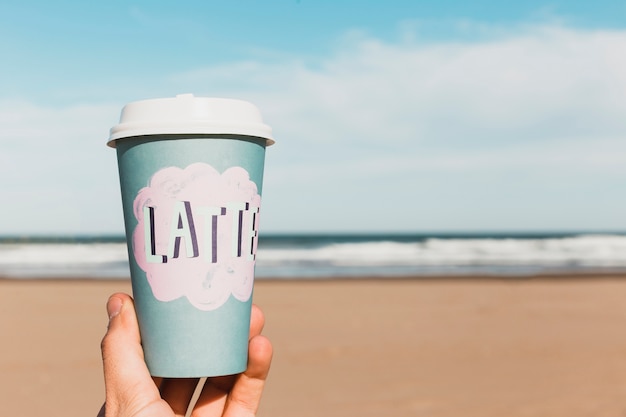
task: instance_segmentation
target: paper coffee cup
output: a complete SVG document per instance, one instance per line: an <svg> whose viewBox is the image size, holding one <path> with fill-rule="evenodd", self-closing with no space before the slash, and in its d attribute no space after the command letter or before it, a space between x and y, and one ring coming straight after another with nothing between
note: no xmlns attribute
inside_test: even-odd
<svg viewBox="0 0 626 417"><path fill-rule="evenodd" d="M270 128L264 124L257 108L248 102L228 99L195 97L189 94L168 98L138 101L126 105L122 111L119 124L111 129L108 145L117 149L118 164L132 284L146 363L153 377L201 377L233 374L245 371L247 364L247 350L264 167L265 147L274 143Z"/></svg>

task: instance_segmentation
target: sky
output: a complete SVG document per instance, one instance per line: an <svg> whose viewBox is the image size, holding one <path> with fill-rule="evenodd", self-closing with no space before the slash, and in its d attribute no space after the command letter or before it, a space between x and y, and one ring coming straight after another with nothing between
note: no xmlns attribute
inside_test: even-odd
<svg viewBox="0 0 626 417"><path fill-rule="evenodd" d="M103 2L7 0L0 3L0 174L3 178L0 235L121 234L123 225L115 151L105 146L111 126L117 124L122 107L132 101L191 93L197 96L237 98L253 102L273 129L276 144L267 149L260 233L359 232L626 231L626 1L583 1L333 1L293 0L111 1Z"/></svg>

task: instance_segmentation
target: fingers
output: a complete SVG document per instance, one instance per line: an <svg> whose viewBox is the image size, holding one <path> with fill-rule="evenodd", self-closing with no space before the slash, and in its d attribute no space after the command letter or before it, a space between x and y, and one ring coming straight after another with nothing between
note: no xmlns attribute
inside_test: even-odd
<svg viewBox="0 0 626 417"><path fill-rule="evenodd" d="M173 409L175 416L184 416L197 385L198 379L170 379L152 378L145 364L136 315L132 298L125 294L119 293L111 296L107 304L107 311L109 315L109 326L101 344L106 388L106 414L115 416L132 415L139 409L151 416L166 410L170 416ZM258 407L272 357L272 346L268 339L260 335L265 322L263 313L257 306L253 306L251 312L248 367L241 375L216 378L206 384L192 415L198 417L217 415L236 417L254 416ZM104 407L99 415L104 415Z"/></svg>
<svg viewBox="0 0 626 417"><path fill-rule="evenodd" d="M161 397L169 404L175 416L185 416L191 400L199 380L198 378L179 378L175 379L163 379L160 388Z"/></svg>
<svg viewBox="0 0 626 417"><path fill-rule="evenodd" d="M224 415L224 417L232 417L255 416L259 406L262 394L269 371L273 354L273 349L269 339L261 335L257 335L250 340L249 347L249 358L248 367L246 371L238 377L227 400Z"/></svg>
<svg viewBox="0 0 626 417"><path fill-rule="evenodd" d="M250 330L250 334L249 338L251 339L255 336L260 334L264 326L265 322L265 318L263 313L261 309L257 305L253 304L251 311Z"/></svg>
<svg viewBox="0 0 626 417"><path fill-rule="evenodd" d="M192 417L201 417L219 415L224 411L223 417L239 417L254 416L258 408L265 383L269 370L273 353L272 345L268 339L260 334L263 328L265 320L262 311L254 304L251 313L250 338L248 352L248 366L246 371L241 374L208 379L193 412Z"/></svg>
<svg viewBox="0 0 626 417"><path fill-rule="evenodd" d="M125 383L131 382L132 376L139 370L140 374L149 375L143 359L143 352L141 348L139 331L132 298L126 294L119 293L111 296L107 304L107 311L109 315L109 326L101 344L105 378L106 382L115 382L115 386Z"/></svg>
<svg viewBox="0 0 626 417"><path fill-rule="evenodd" d="M214 390L216 393L216 397L220 393L228 393L232 388L237 379L238 375L228 375L226 376L214 377L209 379L206 384L205 390ZM265 320L262 310L257 305L252 305L250 325L250 340L259 335L263 329Z"/></svg>
<svg viewBox="0 0 626 417"><path fill-rule="evenodd" d="M143 353L140 342L140 336L133 301L131 297L126 294L119 293L111 296L107 304L107 311L109 315L109 326L101 344L106 392L106 399L107 415L120 415L120 410L149 404L159 397L158 391L151 378L143 358Z"/></svg>
<svg viewBox="0 0 626 417"><path fill-rule="evenodd" d="M208 380L194 409L191 417L205 417L219 415L226 417L254 417L258 409L264 387L269 371L273 352L271 343L267 338L258 334L249 341L249 349L248 367L245 372L236 376L219 377Z"/></svg>

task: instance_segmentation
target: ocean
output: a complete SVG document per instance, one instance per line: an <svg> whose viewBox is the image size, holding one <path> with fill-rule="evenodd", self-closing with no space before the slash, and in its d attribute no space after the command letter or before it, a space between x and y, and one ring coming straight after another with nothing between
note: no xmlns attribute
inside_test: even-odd
<svg viewBox="0 0 626 417"><path fill-rule="evenodd" d="M412 277L462 275L492 275L516 277L539 274L614 273L626 272L626 233L457 233L420 234L262 234L259 240L256 267L256 278L305 279L326 279L336 277ZM57 236L53 237L0 237L0 277L17 279L68 278L125 279L129 277L128 256L123 236Z"/></svg>

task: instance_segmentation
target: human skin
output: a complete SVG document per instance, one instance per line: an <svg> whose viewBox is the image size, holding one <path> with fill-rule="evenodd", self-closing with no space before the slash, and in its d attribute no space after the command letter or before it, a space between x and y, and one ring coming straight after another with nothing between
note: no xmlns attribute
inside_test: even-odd
<svg viewBox="0 0 626 417"><path fill-rule="evenodd" d="M128 294L116 293L111 296L107 303L107 311L109 315L109 325L101 344L105 384L106 401L97 417L162 417L185 416L198 382L198 378L154 378L150 375L144 360L133 299ZM264 323L263 312L254 304L251 315L248 362L246 371L236 375L208 378L192 411L191 417L250 417L256 415L272 359L272 346L269 340L261 334Z"/></svg>

